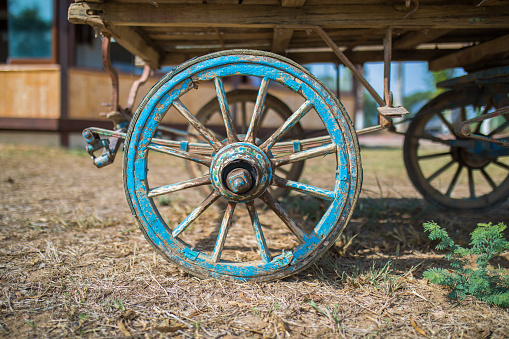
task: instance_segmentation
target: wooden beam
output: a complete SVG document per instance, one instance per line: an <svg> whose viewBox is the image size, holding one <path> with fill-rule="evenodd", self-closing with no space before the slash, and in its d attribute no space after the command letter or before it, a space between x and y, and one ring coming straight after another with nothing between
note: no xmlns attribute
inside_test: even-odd
<svg viewBox="0 0 509 339"><path fill-rule="evenodd" d="M273 28L277 25L318 25L325 29L330 28L358 28L413 27L420 26L434 28L461 28L470 29L493 28L509 28L509 6L487 7L476 7L469 5L422 6L408 21L404 19L406 12L397 10L389 5L344 5L340 4L336 5L293 7L280 7L265 5L223 5L207 4L203 5L169 4L161 4L157 7L147 2L142 4L113 2L97 3L80 2L71 4L69 11L69 21L94 24L93 16L99 16L102 22L108 25L123 26L155 26L162 27L166 26L217 27L264 27ZM77 6L85 16L76 16Z"/></svg>
<svg viewBox="0 0 509 339"><path fill-rule="evenodd" d="M393 42L393 49L401 49L399 50L408 49L413 49L421 44L430 42L451 32L453 30L443 29L438 30L436 29L423 29L425 30L413 31L408 33Z"/></svg>
<svg viewBox="0 0 509 339"><path fill-rule="evenodd" d="M285 53L285 56L300 64L319 63L341 63L336 55L332 52L290 52ZM441 50L432 49L428 50L393 51L392 61L427 61L451 52L451 50ZM192 58L213 52L220 51L221 48L213 49L191 50L184 52L174 52L166 54L162 61L162 65L173 66L178 65ZM384 56L383 51L359 51L355 52L345 53L352 63L357 64L362 64L368 62L376 62L384 60Z"/></svg>
<svg viewBox="0 0 509 339"><path fill-rule="evenodd" d="M471 68L471 66L475 66L475 64L484 61L489 58L492 59L503 56L508 57L509 55L509 35L506 35L472 47L465 48L461 50L433 60L429 62L428 66L430 70L441 70L446 68L463 67Z"/></svg>
<svg viewBox="0 0 509 339"><path fill-rule="evenodd" d="M161 56L159 52L141 36L132 28L125 26L114 26L112 25L108 27L108 31L110 32L117 42L127 50L133 54L139 57L144 61L149 64L154 68L159 68Z"/></svg>
<svg viewBox="0 0 509 339"><path fill-rule="evenodd" d="M479 7L480 6L495 6L499 5L501 1L499 0L472 0L472 4L475 6Z"/></svg>
<svg viewBox="0 0 509 339"><path fill-rule="evenodd" d="M111 24L106 24L101 15L100 11L88 8L88 4L82 3L71 4L68 13L68 18L71 23L80 24L87 24L104 33L109 34L121 45L127 50L133 54L139 57L145 62L149 64L154 68L159 68L161 56L159 52L149 43L147 39L143 37L133 28L126 26L118 26ZM101 4L93 4L97 6Z"/></svg>
<svg viewBox="0 0 509 339"><path fill-rule="evenodd" d="M372 29L366 33L361 36L353 42L350 44L348 46L346 50L347 51L352 51L354 48L363 44L371 38L373 37L373 35L380 29L374 28L376 29Z"/></svg>
<svg viewBox="0 0 509 339"><path fill-rule="evenodd" d="M165 41L175 41L177 45L179 41L218 41L218 34L214 32L213 33L203 34L191 34L153 33L147 34L152 40ZM271 40L273 37L273 33L266 32L268 33L232 33L220 34L222 39L225 41L239 41L262 40Z"/></svg>
<svg viewBox="0 0 509 339"><path fill-rule="evenodd" d="M306 0L281 0L281 6L286 7L300 7L304 5L305 1Z"/></svg>
<svg viewBox="0 0 509 339"><path fill-rule="evenodd" d="M289 45L293 35L294 30L293 29L289 29L277 28L277 26L274 30L271 50L272 52L280 54L284 54Z"/></svg>

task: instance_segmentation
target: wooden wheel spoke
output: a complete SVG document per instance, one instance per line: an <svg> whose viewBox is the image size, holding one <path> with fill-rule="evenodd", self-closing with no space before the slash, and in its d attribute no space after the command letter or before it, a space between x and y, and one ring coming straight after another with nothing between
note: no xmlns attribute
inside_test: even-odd
<svg viewBox="0 0 509 339"><path fill-rule="evenodd" d="M167 154L184 159L199 163L204 165L210 167L212 158L205 156L184 151L168 147L153 143L150 143L148 147L150 149L158 152Z"/></svg>
<svg viewBox="0 0 509 339"><path fill-rule="evenodd" d="M274 184L277 186L282 187L316 197L322 199L329 201L333 201L335 196L335 192L313 186L285 179L275 175L274 180Z"/></svg>
<svg viewBox="0 0 509 339"><path fill-rule="evenodd" d="M285 165L291 163L304 160L310 159L316 157L334 153L336 152L336 144L329 144L321 146L312 148L308 150L299 152L287 156L271 159L273 165L277 167Z"/></svg>
<svg viewBox="0 0 509 339"><path fill-rule="evenodd" d="M296 123L298 123L301 118L310 111L313 106L310 100L308 100L301 105L284 123L284 124L277 129L277 130L259 147L266 152L287 133L290 129L294 127Z"/></svg>
<svg viewBox="0 0 509 339"><path fill-rule="evenodd" d="M449 130L452 135L455 135L454 129L450 122L445 118L442 112L440 112L436 114L444 124Z"/></svg>
<svg viewBox="0 0 509 339"><path fill-rule="evenodd" d="M484 177L493 190L496 190L497 186L496 184L489 175L484 168L480 168L481 172Z"/></svg>
<svg viewBox="0 0 509 339"><path fill-rule="evenodd" d="M218 262L221 256L229 229L231 225L235 208L237 204L233 202L229 202L224 215L216 242L213 252L212 259L213 262Z"/></svg>
<svg viewBox="0 0 509 339"><path fill-rule="evenodd" d="M295 222L282 207L268 192L265 192L260 198L272 209L285 224L296 237L298 238L299 242L304 243L308 241L309 237Z"/></svg>
<svg viewBox="0 0 509 339"><path fill-rule="evenodd" d="M211 184L210 176L208 174L201 177L192 179L185 181L173 184L162 186L152 189L150 189L148 193L148 197L151 198L161 195L171 193L185 189L189 188L196 187L208 184Z"/></svg>
<svg viewBox="0 0 509 339"><path fill-rule="evenodd" d="M219 150L223 145L221 141L196 118L182 103L180 100L176 99L172 104L180 113L190 124L192 126L199 132L215 150Z"/></svg>
<svg viewBox="0 0 509 339"><path fill-rule="evenodd" d="M456 184L460 174L463 167L463 165L459 164L458 167L445 195L449 197L450 197L451 194Z"/></svg>
<svg viewBox="0 0 509 339"><path fill-rule="evenodd" d="M494 161L493 163L494 163L500 167L501 167L509 171L509 166L505 164L498 161Z"/></svg>
<svg viewBox="0 0 509 339"><path fill-rule="evenodd" d="M475 194L475 185L473 175L473 171L470 167L468 170L468 180L470 193L470 197L471 199L475 199L476 195Z"/></svg>
<svg viewBox="0 0 509 339"><path fill-rule="evenodd" d="M215 90L216 88L216 93L219 103L222 116L225 126L229 143L240 141L235 131L234 124L231 115L224 88L222 79L219 76L214 79Z"/></svg>
<svg viewBox="0 0 509 339"><path fill-rule="evenodd" d="M181 233L191 224L209 207L221 196L214 190L201 204L197 207L173 230L172 235L173 237L177 237Z"/></svg>
<svg viewBox="0 0 509 339"><path fill-rule="evenodd" d="M411 135L408 137L412 138L428 140L439 143L444 144L448 146L450 146L453 140L442 139L438 137L436 137L428 133L426 133L422 135Z"/></svg>
<svg viewBox="0 0 509 339"><path fill-rule="evenodd" d="M447 170L449 167L453 165L455 161L453 160L452 160L439 169L426 179L429 183L430 182Z"/></svg>
<svg viewBox="0 0 509 339"><path fill-rule="evenodd" d="M257 243L261 258L263 262L268 263L271 261L271 256L267 245L264 236L258 216L256 210L255 206L253 201L251 201L246 203L246 205L252 224L255 234Z"/></svg>
<svg viewBox="0 0 509 339"><path fill-rule="evenodd" d="M420 156L418 156L418 160L433 159L435 158L444 156L452 154L449 152L444 152L442 153L438 153L426 155Z"/></svg>
<svg viewBox="0 0 509 339"><path fill-rule="evenodd" d="M262 79L258 94L257 96L253 114L246 134L245 141L250 143L254 143L256 138L257 132L260 126L261 119L261 115L263 110L265 99L267 95L270 82L270 80L266 77Z"/></svg>

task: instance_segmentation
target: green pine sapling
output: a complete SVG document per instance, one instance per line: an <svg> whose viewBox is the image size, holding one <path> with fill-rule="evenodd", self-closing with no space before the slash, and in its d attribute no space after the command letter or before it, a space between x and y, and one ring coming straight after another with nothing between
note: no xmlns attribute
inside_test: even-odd
<svg viewBox="0 0 509 339"><path fill-rule="evenodd" d="M437 250L450 250L444 258L450 261L453 271L441 268L431 268L423 273L423 277L427 279L432 283L448 287L452 289L448 297L455 299L463 299L468 295L472 295L481 300L504 307L509 307L509 274L507 269L496 269L489 266L489 260L509 249L509 243L501 234L507 227L502 223L496 225L480 223L471 235L471 248L464 248L454 243L446 231L434 222L428 222L423 224L425 231L429 233L429 239L441 241L436 247ZM467 267L470 263L474 268Z"/></svg>

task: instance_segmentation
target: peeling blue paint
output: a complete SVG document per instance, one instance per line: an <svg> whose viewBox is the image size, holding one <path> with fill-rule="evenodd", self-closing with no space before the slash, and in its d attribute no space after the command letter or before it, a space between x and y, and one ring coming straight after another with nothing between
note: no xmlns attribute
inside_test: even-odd
<svg viewBox="0 0 509 339"><path fill-rule="evenodd" d="M137 118L135 127L131 129L126 151L126 189L132 209L147 237L172 260L186 269L201 275L205 274L215 277L229 277L241 280L257 279L266 276L276 276L279 271L286 275L301 269L310 263L332 243L348 219L357 195L361 169L356 157L355 136L347 115L336 99L316 81L301 69L278 57L268 57L256 55L236 54L219 55L209 59L196 59L201 61L179 69L179 72L163 78L161 86L151 93ZM164 221L151 199L147 197L148 185L146 176L147 168L146 158L149 145L158 125L174 101L198 82L212 80L217 77L226 77L234 74L240 74L260 77L279 83L304 96L313 106L330 134L332 143L337 145L337 158L335 192L318 189L316 190L333 202L304 243L297 246L293 250L271 258L265 254L266 260L255 261L247 263L223 262L213 262L208 254L191 249L175 236L181 231L178 227L172 230ZM222 185L220 176L226 157L220 158L230 150L229 145L216 152L210 172L213 184L217 191L228 200L233 199L232 192L223 192L218 188ZM270 160L262 151L258 152L251 144L242 145L238 143L232 148L257 162L268 162L270 167ZM261 175L259 180L270 183L273 169ZM263 248L260 234L256 234L258 245ZM179 225L184 225L189 218L194 218L192 213ZM294 147L300 149L300 142L295 142ZM187 144L180 144L187 149Z"/></svg>

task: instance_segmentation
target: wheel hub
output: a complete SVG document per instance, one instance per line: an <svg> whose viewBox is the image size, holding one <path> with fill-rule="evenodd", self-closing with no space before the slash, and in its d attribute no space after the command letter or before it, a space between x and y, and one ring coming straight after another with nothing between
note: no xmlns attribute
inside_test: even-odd
<svg viewBox="0 0 509 339"><path fill-rule="evenodd" d="M463 165L469 168L475 169L479 169L483 168L491 162L490 158L485 156L480 155L472 152L466 147L458 147L453 150L453 154L455 154L455 158Z"/></svg>
<svg viewBox="0 0 509 339"><path fill-rule="evenodd" d="M271 181L273 173L270 161L264 152L254 145L242 142L238 142L227 146L220 150L213 159L210 168L210 174L212 185L217 192L229 201L240 202L244 202L252 200L258 197L264 193Z"/></svg>

